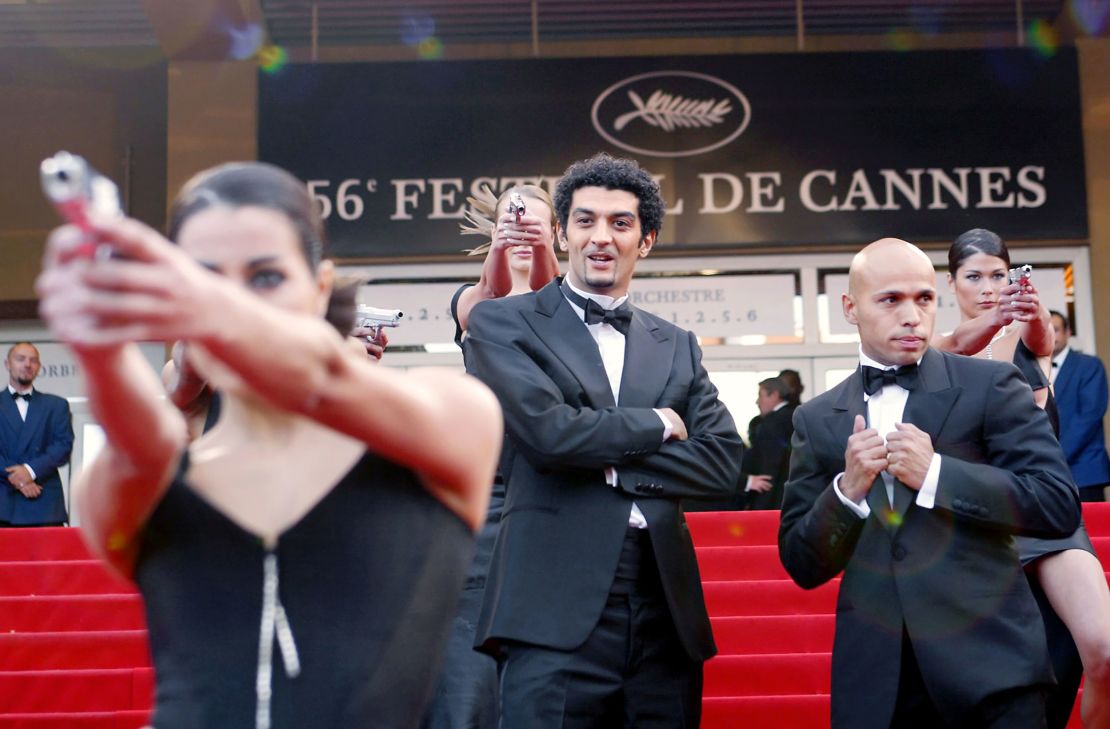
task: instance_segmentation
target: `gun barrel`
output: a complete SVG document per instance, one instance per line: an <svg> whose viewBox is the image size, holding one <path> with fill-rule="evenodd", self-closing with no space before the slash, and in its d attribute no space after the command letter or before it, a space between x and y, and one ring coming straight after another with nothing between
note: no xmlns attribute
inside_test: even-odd
<svg viewBox="0 0 1110 729"><path fill-rule="evenodd" d="M357 318L360 327L397 327L404 316L403 311L398 309L387 309L362 305L357 306Z"/></svg>

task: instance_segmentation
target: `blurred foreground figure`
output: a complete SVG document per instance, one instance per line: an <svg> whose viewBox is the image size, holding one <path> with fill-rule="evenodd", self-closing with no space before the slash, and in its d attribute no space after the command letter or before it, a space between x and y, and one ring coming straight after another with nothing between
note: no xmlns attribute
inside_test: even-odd
<svg viewBox="0 0 1110 729"><path fill-rule="evenodd" d="M38 286L42 314L80 360L93 413L105 429L107 445L83 476L76 495L87 539L94 551L138 584L144 598L158 684L152 725L160 729L415 726L430 693L473 541L484 515L501 431L496 401L482 385L465 376L441 372L403 374L376 365L324 320L334 268L324 259L320 220L303 183L273 166L254 163L219 167L197 176L183 189L171 212L170 241L133 219L97 220L96 233L117 255L85 258L81 231L68 227L52 233ZM185 418L162 397L162 385L132 343L138 340L185 341L199 377L222 396L219 418L212 429L187 445Z"/></svg>

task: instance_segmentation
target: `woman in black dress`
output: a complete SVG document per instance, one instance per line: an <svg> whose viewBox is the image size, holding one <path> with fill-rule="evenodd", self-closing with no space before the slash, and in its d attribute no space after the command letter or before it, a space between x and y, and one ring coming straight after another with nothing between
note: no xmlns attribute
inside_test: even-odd
<svg viewBox="0 0 1110 729"><path fill-rule="evenodd" d="M1084 526L1070 538L1054 540L1017 538L1019 554L1044 613L1050 651L1059 685L1048 699L1049 729L1061 729L1067 724L1082 673L1087 673L1081 711L1086 729L1108 729L1110 721L1110 589ZM1029 382L1037 404L1045 410L1059 431L1047 370L1053 350L1054 334L1047 309L1041 304L1034 286L1009 283L1010 256L1004 243L994 232L975 228L959 236L949 250L949 282L960 309L961 324L954 333L937 338L934 347L982 358L1014 362Z"/></svg>
<svg viewBox="0 0 1110 729"><path fill-rule="evenodd" d="M482 523L501 434L499 408L491 393L471 378L441 371L407 374L374 365L325 321L333 268L322 256L322 228L304 184L273 166L250 163L219 167L198 176L183 189L171 214L170 236L177 246L136 220L97 220L96 234L118 254L109 259L83 256L83 233L68 226L52 233L38 285L43 316L80 361L92 411L106 433L106 445L74 489L87 542L113 568L134 579L144 597L156 679L154 729L414 727L430 694L477 527ZM200 376L222 395L218 423L188 445L183 415L162 397L162 386L132 342L185 340Z"/></svg>

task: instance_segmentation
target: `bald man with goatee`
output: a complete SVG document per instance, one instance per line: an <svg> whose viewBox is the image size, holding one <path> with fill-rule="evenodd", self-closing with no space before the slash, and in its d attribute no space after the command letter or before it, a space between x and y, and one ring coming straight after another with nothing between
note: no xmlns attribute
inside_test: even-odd
<svg viewBox="0 0 1110 729"><path fill-rule="evenodd" d="M837 729L1030 729L1044 727L1044 689L1054 683L1037 606L1023 576L1013 541L1015 533L1056 538L1069 535L1079 523L1079 497L1049 423L1014 365L947 354L930 348L937 305L934 268L925 253L903 240L884 239L868 245L852 260L848 293L841 298L844 317L860 331L860 368L842 383L796 410L790 474L786 485L779 540L781 560L795 582L812 589L843 573L839 594L832 672L832 728Z"/></svg>

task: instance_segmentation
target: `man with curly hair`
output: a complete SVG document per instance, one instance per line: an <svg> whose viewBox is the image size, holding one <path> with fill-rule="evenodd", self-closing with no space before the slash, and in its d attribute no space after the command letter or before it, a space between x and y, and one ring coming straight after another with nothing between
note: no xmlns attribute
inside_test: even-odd
<svg viewBox="0 0 1110 729"><path fill-rule="evenodd" d="M508 450L502 458L507 496L487 582L476 644L502 659L501 727L514 728L699 726L703 661L716 653L692 545L679 503L682 498L720 498L736 480L742 445L733 422L701 364L701 352L693 334L626 303L637 260L649 255L658 235L664 207L656 181L633 161L602 154L571 166L557 186L555 198L559 245L569 256L569 274L536 292L476 304L464 346L473 371L497 393L505 415Z"/></svg>

